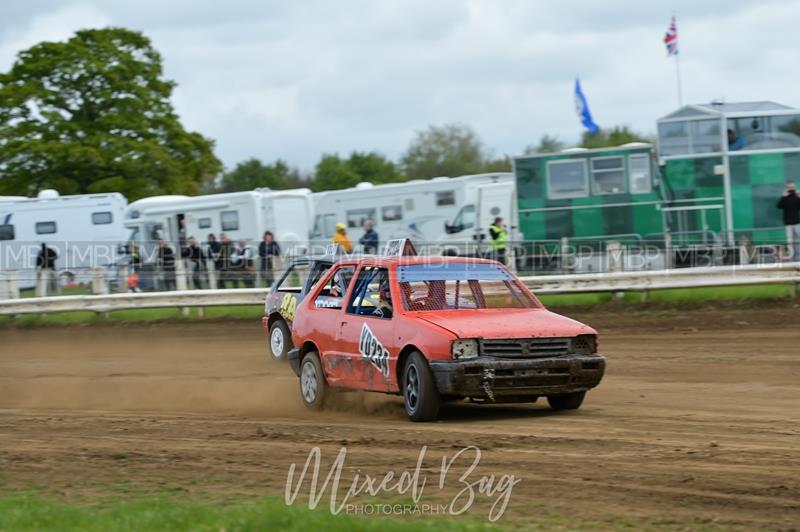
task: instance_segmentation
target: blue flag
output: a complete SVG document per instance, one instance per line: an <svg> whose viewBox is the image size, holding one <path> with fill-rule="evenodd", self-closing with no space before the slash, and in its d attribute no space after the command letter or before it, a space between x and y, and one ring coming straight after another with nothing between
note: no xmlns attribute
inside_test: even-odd
<svg viewBox="0 0 800 532"><path fill-rule="evenodd" d="M586 99L582 91L578 77L575 82L575 91L574 95L576 111L580 119L582 124L589 132L593 134L597 132L600 128L593 121Z"/></svg>

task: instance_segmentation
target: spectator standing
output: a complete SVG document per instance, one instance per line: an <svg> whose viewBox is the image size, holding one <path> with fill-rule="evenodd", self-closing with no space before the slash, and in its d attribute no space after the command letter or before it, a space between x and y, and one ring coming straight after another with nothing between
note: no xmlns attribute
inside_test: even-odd
<svg viewBox="0 0 800 532"><path fill-rule="evenodd" d="M364 230L364 235L359 240L365 254L376 254L378 250L379 240L378 234L374 229L372 220L366 219L363 223L362 227Z"/></svg>
<svg viewBox="0 0 800 532"><path fill-rule="evenodd" d="M142 268L141 253L138 244L131 241L129 249L131 271L126 279L127 286L129 292L141 292L141 278L140 273Z"/></svg>
<svg viewBox="0 0 800 532"><path fill-rule="evenodd" d="M787 239L787 243L790 248L793 261L800 261L800 199L795 188L795 184L793 180L786 181L786 188L783 194L777 203L777 207L783 211L783 222L786 227Z"/></svg>
<svg viewBox="0 0 800 532"><path fill-rule="evenodd" d="M234 271L232 268L231 259L233 251L233 246L230 240L225 233L220 233L220 244L219 259L218 257L219 267L216 266L217 261L215 261L215 268L217 268L218 274L218 288L226 288L227 281L231 281L235 284L236 280Z"/></svg>
<svg viewBox="0 0 800 532"><path fill-rule="evenodd" d="M508 238L508 233L504 225L501 217L496 217L493 224L489 226L489 232L491 239L491 243L494 260L496 260L506 265L506 253Z"/></svg>
<svg viewBox="0 0 800 532"><path fill-rule="evenodd" d="M218 288L220 285L220 272L222 264L220 260L221 246L214 234L209 234L207 241L205 254L207 258L213 261L217 281L216 282ZM209 278L209 286L211 289L211 281Z"/></svg>
<svg viewBox="0 0 800 532"><path fill-rule="evenodd" d="M332 243L340 245L346 253L351 253L353 246L351 241L346 232L346 227L344 223L337 223L335 232L332 238Z"/></svg>
<svg viewBox="0 0 800 532"><path fill-rule="evenodd" d="M273 261L273 257L279 257L281 253L280 245L274 239L272 231L265 231L262 241L259 245L259 249L260 269L268 287L272 285L274 281L273 270L274 266Z"/></svg>
<svg viewBox="0 0 800 532"><path fill-rule="evenodd" d="M133 271L138 274L140 272L142 264L141 259L141 254L140 249L137 243L131 241L130 246L130 264Z"/></svg>
<svg viewBox="0 0 800 532"><path fill-rule="evenodd" d="M182 249L181 254L182 258L188 260L191 274L192 283L195 289L202 289L202 284L201 273L204 269L204 255L202 250L198 245L196 240L192 235L186 240L186 244Z"/></svg>
<svg viewBox="0 0 800 532"><path fill-rule="evenodd" d="M172 249L162 238L157 241L158 248L157 259L157 264L163 276L164 283L166 290L176 290L175 279L175 255Z"/></svg>
<svg viewBox="0 0 800 532"><path fill-rule="evenodd" d="M241 284L246 288L254 288L255 264L253 250L248 247L246 240L238 240L238 246L234 250L231 256L231 266L237 273L234 283L236 288Z"/></svg>
<svg viewBox="0 0 800 532"><path fill-rule="evenodd" d="M36 265L40 276L46 280L46 295L57 294L59 290L55 268L56 261L59 256L55 249L49 247L43 242L36 260Z"/></svg>

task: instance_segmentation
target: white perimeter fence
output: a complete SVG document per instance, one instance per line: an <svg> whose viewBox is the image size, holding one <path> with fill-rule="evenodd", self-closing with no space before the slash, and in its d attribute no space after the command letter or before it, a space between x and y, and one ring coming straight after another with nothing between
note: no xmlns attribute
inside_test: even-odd
<svg viewBox="0 0 800 532"><path fill-rule="evenodd" d="M800 263L786 263L754 266L736 266L693 268L653 271L539 276L520 277L522 281L537 294L593 293L598 292L637 292L645 295L649 290L747 285L789 284L792 296L796 296L796 288L800 281ZM184 290L165 292L42 297L0 300L0 315L37 314L74 311L89 311L104 313L120 310L151 308L179 308L223 306L248 306L263 305L268 289L260 288L204 290Z"/></svg>

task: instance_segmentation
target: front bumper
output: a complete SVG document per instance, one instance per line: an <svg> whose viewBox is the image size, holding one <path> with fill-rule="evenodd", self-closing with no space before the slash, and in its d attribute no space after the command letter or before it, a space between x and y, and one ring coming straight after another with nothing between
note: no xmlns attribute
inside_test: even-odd
<svg viewBox="0 0 800 532"><path fill-rule="evenodd" d="M598 385L602 378L606 367L606 357L599 355L567 355L558 357L517 359L506 359L483 356L466 360L438 361L430 361L429 365L432 371L440 394L453 396L478 398L496 402L518 398L554 395L585 391Z"/></svg>

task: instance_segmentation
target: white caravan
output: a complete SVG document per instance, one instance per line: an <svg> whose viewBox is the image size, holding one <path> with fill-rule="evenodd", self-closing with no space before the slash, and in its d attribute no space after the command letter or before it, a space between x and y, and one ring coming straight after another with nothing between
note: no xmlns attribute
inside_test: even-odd
<svg viewBox="0 0 800 532"><path fill-rule="evenodd" d="M36 285L36 260L43 243L57 251L56 269L63 283L76 281L83 282L90 280L92 267L106 267L116 261L118 245L125 241L124 212L128 200L119 193L108 193L61 196L54 190L42 190L36 198L0 198L0 270L17 270L19 288L29 288Z"/></svg>
<svg viewBox="0 0 800 532"><path fill-rule="evenodd" d="M208 234L213 234L218 239L223 232L234 242L243 239L254 245L261 241L264 231L272 231L283 252L291 254L305 253L308 248L308 237L312 203L309 189L277 191L266 189L258 189L251 191L226 193L201 196L159 196L133 201L126 210L125 225L131 232L128 240L138 243L142 250L143 261L151 262L154 257L155 241L161 238L175 243L182 238L194 237L200 243L207 241Z"/></svg>
<svg viewBox="0 0 800 532"><path fill-rule="evenodd" d="M388 240L410 237L418 246L424 246L429 253L479 255L488 249L488 228L499 215L507 225L515 218L515 181L512 173L488 173L451 178L439 177L428 180L414 180L402 183L375 185L363 182L352 188L313 194L314 200L315 221L311 239L316 243L330 240L338 223L345 223L350 237L355 245L363 233L362 224L365 219L372 220L382 244Z"/></svg>

